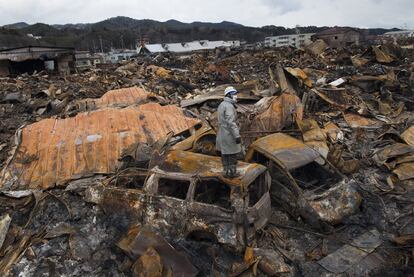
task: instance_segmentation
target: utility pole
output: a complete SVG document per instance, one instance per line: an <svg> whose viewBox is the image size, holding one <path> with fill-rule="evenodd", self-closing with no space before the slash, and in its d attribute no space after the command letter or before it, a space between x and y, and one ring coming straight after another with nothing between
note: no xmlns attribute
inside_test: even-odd
<svg viewBox="0 0 414 277"><path fill-rule="evenodd" d="M103 53L103 49L102 36L101 35L99 36L101 51L101 53Z"/></svg>
<svg viewBox="0 0 414 277"><path fill-rule="evenodd" d="M123 35L120 36L121 42L121 46L123 50L124 48L124 46Z"/></svg>

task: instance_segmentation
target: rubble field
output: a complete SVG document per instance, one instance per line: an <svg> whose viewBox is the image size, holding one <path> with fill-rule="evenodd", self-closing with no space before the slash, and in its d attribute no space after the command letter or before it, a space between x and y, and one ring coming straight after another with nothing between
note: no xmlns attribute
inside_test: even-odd
<svg viewBox="0 0 414 277"><path fill-rule="evenodd" d="M118 65L105 65L64 76L40 72L0 78L0 271L3 276L412 276L414 272L414 51L395 44L350 46L343 49L331 49L322 41L316 41L303 49L285 48L253 50L212 51L179 56L168 53L138 58ZM217 126L216 110L228 84L239 90L237 108L243 147L238 166L241 176L234 179L223 178L219 152L214 149Z"/></svg>

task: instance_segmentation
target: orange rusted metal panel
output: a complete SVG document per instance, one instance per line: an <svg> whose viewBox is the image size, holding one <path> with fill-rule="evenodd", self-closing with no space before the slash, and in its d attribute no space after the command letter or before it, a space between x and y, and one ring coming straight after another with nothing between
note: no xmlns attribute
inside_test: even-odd
<svg viewBox="0 0 414 277"><path fill-rule="evenodd" d="M380 121L360 116L355 114L347 113L348 114L344 114L344 118L348 125L352 128L377 128L382 126L383 125Z"/></svg>
<svg viewBox="0 0 414 277"><path fill-rule="evenodd" d="M124 107L145 102L151 97L155 95L146 91L140 88L136 87L131 87L129 88L125 88L113 90L106 92L101 98L95 99L86 99L78 101L77 104L80 109L84 111L89 111L98 109L106 107Z"/></svg>
<svg viewBox="0 0 414 277"><path fill-rule="evenodd" d="M252 121L248 123L248 126L243 126L243 130L258 132L279 131L284 127L294 123L296 119L303 119L303 107L300 99L296 95L284 93L278 97L274 99L270 106L263 112L255 117Z"/></svg>
<svg viewBox="0 0 414 277"><path fill-rule="evenodd" d="M134 145L151 144L164 137L170 132L179 134L200 123L198 119L185 117L181 109L176 106L162 106L156 103L149 103L138 106L131 106L123 109L109 108L79 114L75 117L62 119L46 119L24 127L21 133L21 141L17 148L13 158L3 170L0 182L0 187L29 188L49 188L55 185L62 185L71 180L95 174L106 174L114 172L118 165L118 160L126 149Z"/></svg>
<svg viewBox="0 0 414 277"><path fill-rule="evenodd" d="M401 138L409 145L414 147L414 125L410 127L401 134Z"/></svg>

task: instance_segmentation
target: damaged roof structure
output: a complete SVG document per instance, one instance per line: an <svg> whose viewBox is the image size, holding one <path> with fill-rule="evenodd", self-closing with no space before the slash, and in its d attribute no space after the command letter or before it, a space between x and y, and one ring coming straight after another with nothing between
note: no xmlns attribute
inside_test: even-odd
<svg viewBox="0 0 414 277"><path fill-rule="evenodd" d="M90 68L79 74L70 74L63 78L43 70L0 79L0 271L2 276L208 276L407 276L413 275L414 219L413 211L414 113L414 61L412 49L404 49L397 44L364 45L362 40L349 46L334 47L320 38L302 49L282 48L255 50L232 49L218 54L214 51L177 53L162 53L163 45L153 46L157 56L146 56L101 68ZM216 110L221 101L223 90L231 85L239 91L237 107L244 152L239 157L239 178L230 179L223 176L220 155L214 147L218 128ZM181 51L183 44L170 46ZM199 41L188 45L196 49Z"/></svg>
<svg viewBox="0 0 414 277"><path fill-rule="evenodd" d="M75 53L75 48L59 47L29 46L25 47L13 48L0 50L0 76L4 76L20 74L28 72L28 73L32 73L35 71L41 71L46 69L52 71L56 71L61 73L68 74L74 69Z"/></svg>
<svg viewBox="0 0 414 277"><path fill-rule="evenodd" d="M145 44L141 46L137 49L138 54L153 54L166 52L179 53L187 53L196 51L209 50L213 50L217 48L232 48L241 46L239 41L219 41L199 40L201 41L196 41L180 43L151 44Z"/></svg>
<svg viewBox="0 0 414 277"><path fill-rule="evenodd" d="M335 48L349 46L353 44L359 45L364 39L364 37L360 30L354 28L348 27L334 27L317 33L312 36L313 39L321 39L325 41L330 47Z"/></svg>

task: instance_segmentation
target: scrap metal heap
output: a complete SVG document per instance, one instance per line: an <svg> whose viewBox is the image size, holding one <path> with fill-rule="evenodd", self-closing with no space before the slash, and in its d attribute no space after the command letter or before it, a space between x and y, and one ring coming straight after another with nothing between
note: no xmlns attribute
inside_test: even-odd
<svg viewBox="0 0 414 277"><path fill-rule="evenodd" d="M343 49L331 49L322 41L316 41L305 49L292 48L198 53L187 56L177 56L167 53L153 57L143 57L118 66L111 65L63 77L42 72L0 79L0 271L2 276L189 276L330 276L336 274L355 276L382 275L405 276L413 273L414 219L414 52L396 45L354 46ZM216 109L227 85L235 86L239 92L238 110L244 151L239 163L240 178L231 179L223 178L221 163L215 148L217 125Z"/></svg>

